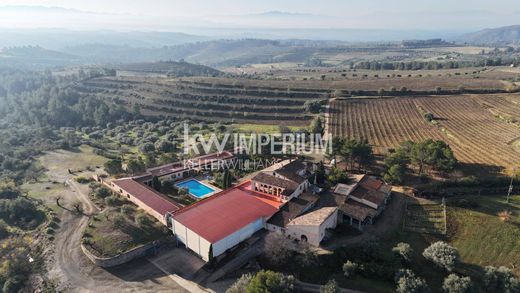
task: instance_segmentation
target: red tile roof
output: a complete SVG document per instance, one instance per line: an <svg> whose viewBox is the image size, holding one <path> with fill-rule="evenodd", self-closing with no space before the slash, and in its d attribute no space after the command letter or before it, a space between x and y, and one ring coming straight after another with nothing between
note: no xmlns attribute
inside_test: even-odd
<svg viewBox="0 0 520 293"><path fill-rule="evenodd" d="M276 213L283 204L273 197L252 191L250 187L251 183L249 181L240 185L221 192L178 211L173 214L173 219L177 221L202 237L211 243L215 243L240 229L261 217L269 218Z"/></svg>
<svg viewBox="0 0 520 293"><path fill-rule="evenodd" d="M368 175L365 175L361 180L359 183L359 185L363 186L368 189L376 190L380 190L378 189L385 183L381 180L380 180Z"/></svg>
<svg viewBox="0 0 520 293"><path fill-rule="evenodd" d="M162 215L179 210L182 206L178 204L166 199L159 193L145 185L138 182L131 178L124 178L113 181L113 184L117 186L125 191L158 213Z"/></svg>

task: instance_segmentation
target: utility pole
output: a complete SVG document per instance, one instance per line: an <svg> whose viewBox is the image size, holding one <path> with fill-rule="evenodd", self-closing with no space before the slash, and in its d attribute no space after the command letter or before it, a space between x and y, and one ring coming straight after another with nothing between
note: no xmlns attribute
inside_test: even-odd
<svg viewBox="0 0 520 293"><path fill-rule="evenodd" d="M506 202L509 203L510 199L510 196L513 190L513 181L516 174L515 175L516 169L517 168L513 168L512 174L507 196L506 198Z"/></svg>

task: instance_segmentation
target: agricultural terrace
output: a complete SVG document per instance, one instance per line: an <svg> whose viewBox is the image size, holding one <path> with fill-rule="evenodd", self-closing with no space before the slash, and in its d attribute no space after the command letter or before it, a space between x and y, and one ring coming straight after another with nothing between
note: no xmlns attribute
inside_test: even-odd
<svg viewBox="0 0 520 293"><path fill-rule="evenodd" d="M411 202L407 202L405 212L405 216L403 225L403 229L406 231L435 234L446 234L446 214L445 205L441 203L431 202L427 202L419 202L415 203Z"/></svg>
<svg viewBox="0 0 520 293"><path fill-rule="evenodd" d="M452 147L458 160L463 163L485 167L491 166L505 168L520 164L520 152L513 146L520 138L520 129L514 119L519 119L518 112L520 108L518 95L502 94L494 95L467 95L432 97L416 97L377 99L349 99L332 101L330 108L329 128L332 134L359 139L363 138L368 139L377 153L386 153L389 149L397 146L404 140L420 141L429 138L446 141ZM434 115L434 120L429 122L424 118L424 114L429 112ZM510 119L503 119L507 115Z"/></svg>
<svg viewBox="0 0 520 293"><path fill-rule="evenodd" d="M306 125L312 116L308 114L303 114L305 100L323 100L329 97L325 91L297 90L288 90L286 86L282 88L250 88L242 86L187 82L177 79L156 79L132 77L107 77L87 80L74 88L82 94L100 98L116 104L122 104L130 111L134 111L138 104L141 114L159 116L174 116L180 119L194 119L208 121L272 124Z"/></svg>
<svg viewBox="0 0 520 293"><path fill-rule="evenodd" d="M518 72L501 67L492 69L482 68L464 68L458 69L409 71L344 69L328 68L319 67L315 68L297 68L273 70L262 79L232 78L222 77L187 77L182 79L187 82L213 84L224 87L259 88L324 91L332 93L336 90L347 92L356 91L378 91L382 89L388 92L393 88L399 91L402 87L414 91L433 91L438 87L444 90L459 90L462 84L467 90L503 90L512 88L518 79Z"/></svg>

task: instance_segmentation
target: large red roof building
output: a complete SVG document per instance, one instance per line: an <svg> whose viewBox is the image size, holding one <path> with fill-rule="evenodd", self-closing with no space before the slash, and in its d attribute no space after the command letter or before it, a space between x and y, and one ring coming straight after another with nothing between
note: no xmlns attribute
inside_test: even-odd
<svg viewBox="0 0 520 293"><path fill-rule="evenodd" d="M283 204L279 199L273 196L251 190L250 181L221 192L201 201L172 213L172 229L178 240L183 243L190 249L200 255L205 261L209 261L212 257L217 257L247 238L264 227L265 222L276 213Z"/></svg>

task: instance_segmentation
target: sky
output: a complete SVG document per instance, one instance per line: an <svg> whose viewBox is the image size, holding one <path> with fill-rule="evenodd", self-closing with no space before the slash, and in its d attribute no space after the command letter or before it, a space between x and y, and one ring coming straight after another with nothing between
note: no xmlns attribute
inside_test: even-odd
<svg viewBox="0 0 520 293"><path fill-rule="evenodd" d="M520 1L516 0L338 0L323 0L317 1L301 0L120 0L0 0L0 28L59 28L82 29L147 30L162 30L166 31L199 28L258 28L281 29L327 28L346 29L435 30L470 31L501 26L520 24ZM39 7L57 7L77 10L73 11L45 10L37 9L29 10L30 6Z"/></svg>

